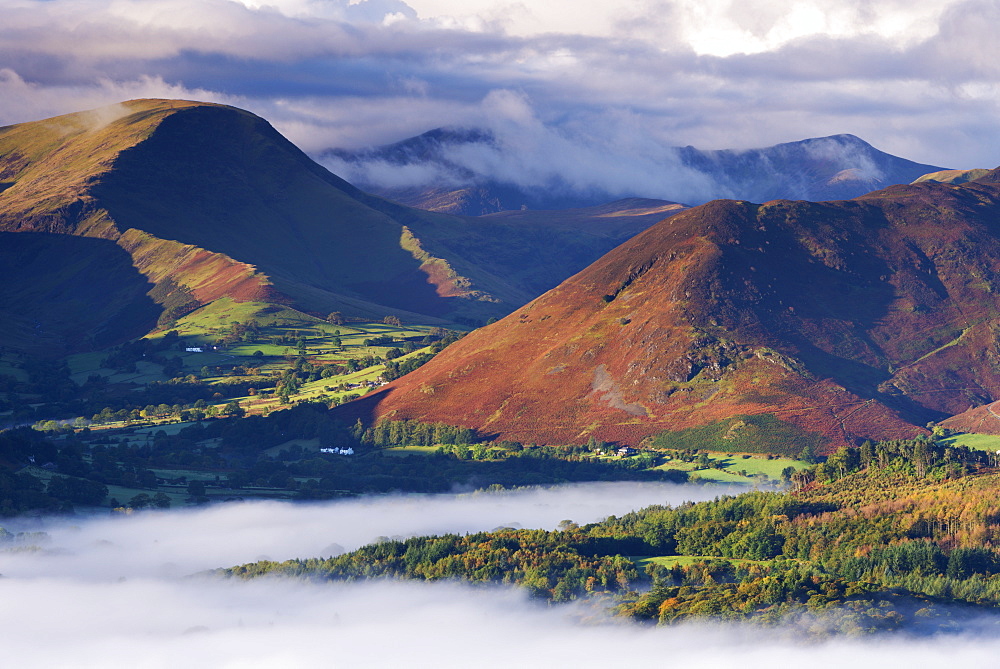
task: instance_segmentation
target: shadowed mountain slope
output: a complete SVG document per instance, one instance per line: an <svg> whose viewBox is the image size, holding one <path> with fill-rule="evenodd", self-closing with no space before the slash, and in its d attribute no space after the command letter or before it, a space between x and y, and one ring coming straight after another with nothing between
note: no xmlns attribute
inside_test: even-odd
<svg viewBox="0 0 1000 669"><path fill-rule="evenodd" d="M932 183L893 187L851 201L818 203L774 201L760 205L742 201L716 201L685 211L648 229L557 287L499 322L471 334L421 368L360 402L367 416L453 422L510 438L540 442L578 442L589 437L633 443L663 430L681 431L719 424L736 416L769 414L795 432L816 436L829 447L867 437L901 437L921 432L924 424L1000 396L1000 226L1000 189L997 170L959 187ZM750 429L754 422L727 422L728 430Z"/></svg>
<svg viewBox="0 0 1000 669"><path fill-rule="evenodd" d="M40 356L56 356L84 348L103 348L144 334L155 327L160 310L147 294L152 286L133 266L129 254L109 240L42 233L0 233L0 300L0 347L16 349Z"/></svg>

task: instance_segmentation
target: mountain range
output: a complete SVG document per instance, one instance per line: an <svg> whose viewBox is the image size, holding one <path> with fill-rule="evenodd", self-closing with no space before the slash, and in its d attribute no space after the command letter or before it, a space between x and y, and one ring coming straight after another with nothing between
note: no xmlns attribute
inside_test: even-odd
<svg viewBox="0 0 1000 669"><path fill-rule="evenodd" d="M663 175L658 186L635 186L635 192L623 193L620 188L575 185L557 174L542 182L535 177L495 176L487 165L514 161L514 150L495 134L483 129L439 128L393 144L352 151L331 148L317 156L365 190L417 208L457 214L478 215L525 208L542 210L589 206L629 196L647 196L697 205L716 198L742 199L759 202L782 198L812 200L849 199L892 184L904 184L943 168L914 162L885 153L850 134L808 139L756 149L734 150L700 150L693 147L666 147L655 168Z"/></svg>
<svg viewBox="0 0 1000 669"><path fill-rule="evenodd" d="M338 410L349 419L404 418L466 426L502 438L549 443L578 443L589 438L631 444L667 434L725 445L750 442L778 451L806 444L821 450L867 438L913 436L935 422L999 398L1000 246L995 228L1000 202L997 171L949 171L840 202L716 200L691 208L670 201L630 198L584 208L553 210L517 209L476 217L447 215L408 207L359 190L310 159L261 118L233 107L172 100L136 100L109 108L0 128L0 266L3 270L0 345L40 356L99 349L167 327L178 318L224 299L267 307L288 305L321 317L331 311L374 321L388 315L426 324L474 324L511 314L465 337L416 371ZM817 154L828 138L742 156L744 166ZM815 164L810 173L799 159L799 173L815 181L825 175Z"/></svg>

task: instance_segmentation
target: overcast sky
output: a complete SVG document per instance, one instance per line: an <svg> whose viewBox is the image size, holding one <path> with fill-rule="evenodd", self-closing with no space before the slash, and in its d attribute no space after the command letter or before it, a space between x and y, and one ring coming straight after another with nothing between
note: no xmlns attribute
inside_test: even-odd
<svg viewBox="0 0 1000 669"><path fill-rule="evenodd" d="M854 133L883 150L920 162L952 167L993 167L1000 163L998 89L1000 45L994 33L1000 22L1000 0L663 0L509 2L495 0L0 0L0 124L25 121L138 97L181 97L230 103L261 114L307 151L332 146L351 148L393 141L442 125L490 126L509 122L578 138L592 135L641 147L656 143L714 148L743 148L840 133Z"/></svg>

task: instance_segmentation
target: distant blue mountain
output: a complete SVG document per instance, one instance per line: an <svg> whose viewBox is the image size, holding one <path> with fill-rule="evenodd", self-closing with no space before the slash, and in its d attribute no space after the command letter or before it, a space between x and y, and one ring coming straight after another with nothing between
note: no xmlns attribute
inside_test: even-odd
<svg viewBox="0 0 1000 669"><path fill-rule="evenodd" d="M776 199L827 200L852 198L893 184L907 184L921 176L944 168L915 162L880 151L856 136L845 134L801 140L758 149L705 151L690 146L669 148L664 152L671 160L664 163L663 192L651 192L647 185L641 192L625 193L597 188L577 189L557 177L551 183L527 185L489 174L481 166L484 162L469 158L487 150L494 159L503 159L506 149L489 130L461 128L439 128L393 144L359 150L330 149L317 157L361 189L419 208L468 215L478 215L517 209L547 210L591 206L626 197L660 198L692 205L719 198L739 199L760 202ZM685 193L674 178L679 165L699 184Z"/></svg>

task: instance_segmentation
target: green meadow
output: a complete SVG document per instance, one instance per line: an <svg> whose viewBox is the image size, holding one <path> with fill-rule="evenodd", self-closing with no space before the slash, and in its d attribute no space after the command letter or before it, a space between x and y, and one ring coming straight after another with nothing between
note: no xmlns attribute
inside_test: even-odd
<svg viewBox="0 0 1000 669"><path fill-rule="evenodd" d="M940 440L943 443L958 446L964 446L975 450L994 451L1000 450L1000 436L974 433L967 433L957 435Z"/></svg>

